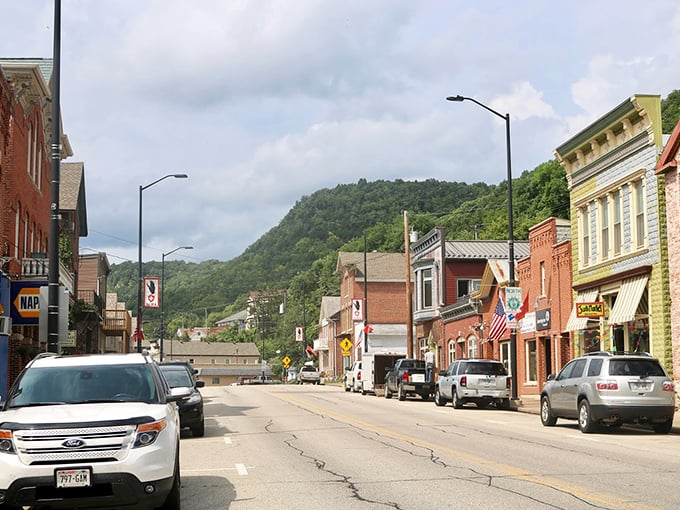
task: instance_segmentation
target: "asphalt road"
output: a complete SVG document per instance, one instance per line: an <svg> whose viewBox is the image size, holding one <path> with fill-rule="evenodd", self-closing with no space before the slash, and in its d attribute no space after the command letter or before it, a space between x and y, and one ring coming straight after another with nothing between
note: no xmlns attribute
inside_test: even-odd
<svg viewBox="0 0 680 510"><path fill-rule="evenodd" d="M602 434L582 435L574 422L560 421L556 427L545 428L525 404L523 412L468 408L436 407L433 403L415 399L403 401L345 392L337 386L268 385L203 388L206 399L206 435L202 438L183 437L181 448L183 509L292 509L296 510L393 508L400 510L430 508L515 509L675 509L680 507L677 483L680 473L680 438L675 434L657 435L649 431L627 427Z"/></svg>

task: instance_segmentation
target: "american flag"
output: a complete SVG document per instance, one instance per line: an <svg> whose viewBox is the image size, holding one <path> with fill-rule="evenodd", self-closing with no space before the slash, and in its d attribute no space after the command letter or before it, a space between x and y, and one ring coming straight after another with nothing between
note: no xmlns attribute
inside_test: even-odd
<svg viewBox="0 0 680 510"><path fill-rule="evenodd" d="M507 327L507 322L504 307L501 299L499 297L494 313L493 318L491 322L488 337L489 340L493 340L501 338L505 331Z"/></svg>

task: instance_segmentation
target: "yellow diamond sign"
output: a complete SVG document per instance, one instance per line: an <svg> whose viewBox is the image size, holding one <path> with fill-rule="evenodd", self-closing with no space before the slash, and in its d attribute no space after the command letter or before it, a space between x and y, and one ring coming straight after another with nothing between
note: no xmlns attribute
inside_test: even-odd
<svg viewBox="0 0 680 510"><path fill-rule="evenodd" d="M339 345L343 351L349 351L353 345L351 341L345 338L345 339L342 340Z"/></svg>

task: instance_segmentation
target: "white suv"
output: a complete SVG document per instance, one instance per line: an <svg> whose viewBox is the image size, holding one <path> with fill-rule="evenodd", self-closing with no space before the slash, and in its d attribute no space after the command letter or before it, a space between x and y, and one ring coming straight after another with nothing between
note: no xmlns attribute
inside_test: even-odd
<svg viewBox="0 0 680 510"><path fill-rule="evenodd" d="M176 510L180 509L179 418L175 402L189 396L189 390L182 388L170 390L156 364L145 354L116 354L73 356L60 356L45 353L30 362L17 379L0 409L0 510L15 510L27 506L45 508L133 508Z"/></svg>

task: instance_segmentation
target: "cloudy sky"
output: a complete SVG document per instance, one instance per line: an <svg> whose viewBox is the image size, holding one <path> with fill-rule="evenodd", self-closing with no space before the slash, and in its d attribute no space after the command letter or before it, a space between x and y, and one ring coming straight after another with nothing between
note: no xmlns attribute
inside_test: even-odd
<svg viewBox="0 0 680 510"><path fill-rule="evenodd" d="M660 0L535 0L462 1L451 0L62 0L61 75L61 121L75 153L68 161L85 162L89 236L81 240L81 252L105 251L113 264L137 258L139 188L171 173L188 173L188 180L166 179L143 191L144 260L157 260L178 246L193 245L194 251L180 250L169 257L192 261L232 259L280 221L300 198L317 190L364 179L438 180L498 183L505 180L505 122L471 102L449 103L444 97L461 93L511 117L514 176L552 158L554 148L635 93L666 95L680 87L680 2ZM54 1L21 0L0 5L0 57L53 57Z"/></svg>

